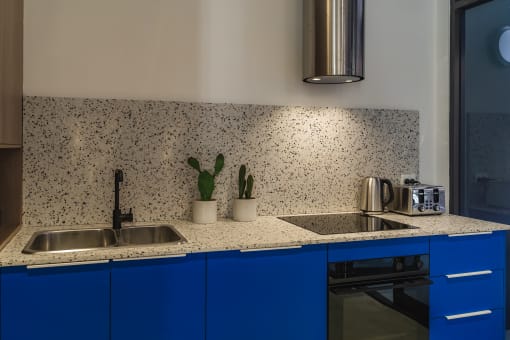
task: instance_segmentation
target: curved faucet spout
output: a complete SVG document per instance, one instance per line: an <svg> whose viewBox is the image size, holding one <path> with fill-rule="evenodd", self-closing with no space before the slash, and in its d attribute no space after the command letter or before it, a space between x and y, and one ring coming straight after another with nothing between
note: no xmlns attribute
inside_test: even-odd
<svg viewBox="0 0 510 340"><path fill-rule="evenodd" d="M120 183L123 182L123 171L119 169L116 169L114 175L115 179L114 186L114 207L113 214L112 229L120 229L123 221L132 222L133 220L132 210L130 207L129 213L123 214L120 208Z"/></svg>

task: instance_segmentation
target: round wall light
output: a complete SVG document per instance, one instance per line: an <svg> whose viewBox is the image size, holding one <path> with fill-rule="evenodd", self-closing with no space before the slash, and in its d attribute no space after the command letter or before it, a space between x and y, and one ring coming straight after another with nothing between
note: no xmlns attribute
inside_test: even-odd
<svg viewBox="0 0 510 340"><path fill-rule="evenodd" d="M508 66L510 66L510 26L504 26L500 31L498 37L498 54L502 63Z"/></svg>

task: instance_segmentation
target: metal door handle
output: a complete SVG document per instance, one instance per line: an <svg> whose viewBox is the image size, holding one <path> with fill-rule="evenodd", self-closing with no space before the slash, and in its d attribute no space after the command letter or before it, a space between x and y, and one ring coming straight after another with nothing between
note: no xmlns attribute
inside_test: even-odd
<svg viewBox="0 0 510 340"><path fill-rule="evenodd" d="M59 263L53 263L34 265L27 265L26 268L30 270L35 269L51 268L62 267L77 266L86 265L101 264L105 264L109 263L109 260L100 260L96 261L87 261L79 262Z"/></svg>
<svg viewBox="0 0 510 340"><path fill-rule="evenodd" d="M453 234L449 234L448 237L458 237L473 236L486 235L490 235L494 232L490 231L488 232L483 232L467 233Z"/></svg>
<svg viewBox="0 0 510 340"><path fill-rule="evenodd" d="M157 256L150 257L146 257L126 258L114 259L111 261L116 262L124 262L133 261L146 260L165 259L178 258L182 258L187 256L187 254L177 254L173 255Z"/></svg>
<svg viewBox="0 0 510 340"><path fill-rule="evenodd" d="M479 311L461 314L449 315L445 316L445 317L447 320L451 320L467 318L479 316L488 315L492 314L492 311L490 310L483 310Z"/></svg>
<svg viewBox="0 0 510 340"><path fill-rule="evenodd" d="M265 251L282 250L295 249L299 249L303 247L300 245L297 246L280 247L270 248L259 248L241 249L240 252L243 253L254 252Z"/></svg>
<svg viewBox="0 0 510 340"><path fill-rule="evenodd" d="M486 275L490 275L493 273L492 270L483 270L485 271L468 272L464 273L452 274L446 274L445 276L449 279L461 278L466 277L481 276Z"/></svg>

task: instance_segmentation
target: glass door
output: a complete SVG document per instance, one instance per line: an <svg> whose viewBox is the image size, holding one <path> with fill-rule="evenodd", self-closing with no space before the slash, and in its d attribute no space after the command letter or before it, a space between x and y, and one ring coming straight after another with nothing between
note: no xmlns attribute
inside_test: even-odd
<svg viewBox="0 0 510 340"><path fill-rule="evenodd" d="M450 188L451 193L450 206L451 212L462 215L501 223L510 224L510 0L452 0L451 47L451 100L450 155L451 159ZM510 291L507 284L507 310L510 310ZM507 315L507 330L510 326L510 317ZM510 241L507 237L507 247L510 247ZM510 265L510 257L506 263Z"/></svg>
<svg viewBox="0 0 510 340"><path fill-rule="evenodd" d="M461 71L460 122L460 214L472 217L510 224L510 0L494 0L465 10L464 17L461 55L462 65Z"/></svg>

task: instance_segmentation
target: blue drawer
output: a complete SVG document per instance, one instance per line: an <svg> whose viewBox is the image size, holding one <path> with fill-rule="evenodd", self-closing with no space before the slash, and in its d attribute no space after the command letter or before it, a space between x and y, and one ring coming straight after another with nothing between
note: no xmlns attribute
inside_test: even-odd
<svg viewBox="0 0 510 340"><path fill-rule="evenodd" d="M445 275L431 278L433 283L430 287L430 315L433 317L441 317L447 315L463 313L475 310L493 309L504 308L505 299L503 271L495 271L490 274L447 278Z"/></svg>
<svg viewBox="0 0 510 340"><path fill-rule="evenodd" d="M471 272L491 269L492 270L504 269L505 263L505 232L493 232L488 234L483 234L463 236L455 236L449 235L433 237L430 241L430 275L434 276L464 272Z"/></svg>
<svg viewBox="0 0 510 340"><path fill-rule="evenodd" d="M505 336L504 312L501 309L491 310L491 314L486 315L466 317L453 320L447 320L445 317L432 319L430 323L430 339L433 340L479 340L483 339L492 340L504 340Z"/></svg>
<svg viewBox="0 0 510 340"><path fill-rule="evenodd" d="M421 254L429 254L429 239L425 237L415 237L413 238L390 239L343 243L328 245L328 262L339 262L351 260L358 260L389 257L396 256L401 256Z"/></svg>

